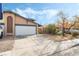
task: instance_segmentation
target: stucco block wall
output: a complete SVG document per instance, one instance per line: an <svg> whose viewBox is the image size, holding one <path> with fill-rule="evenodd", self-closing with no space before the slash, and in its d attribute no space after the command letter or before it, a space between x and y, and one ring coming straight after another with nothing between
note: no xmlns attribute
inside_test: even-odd
<svg viewBox="0 0 79 59"><path fill-rule="evenodd" d="M15 24L16 23L17 24L21 24L32 25L36 25L33 21L29 21L28 19L21 18L23 17L16 16Z"/></svg>
<svg viewBox="0 0 79 59"><path fill-rule="evenodd" d="M33 25L37 25L32 21L28 21L29 26L30 24Z"/></svg>
<svg viewBox="0 0 79 59"><path fill-rule="evenodd" d="M5 24L4 27L5 33L7 33L7 29L8 31L7 26L7 17L10 16L13 18L13 27L15 30L15 15L11 13L5 13L3 14L4 24ZM13 29L13 35L15 35L15 31ZM7 34L4 35L6 36Z"/></svg>
<svg viewBox="0 0 79 59"><path fill-rule="evenodd" d="M24 19L18 16L16 16L15 23L18 24L27 24L27 20Z"/></svg>
<svg viewBox="0 0 79 59"><path fill-rule="evenodd" d="M5 16L3 16L4 22L7 22L7 17L10 16L14 19L12 20L15 20L15 15L11 13L6 13L2 14Z"/></svg>

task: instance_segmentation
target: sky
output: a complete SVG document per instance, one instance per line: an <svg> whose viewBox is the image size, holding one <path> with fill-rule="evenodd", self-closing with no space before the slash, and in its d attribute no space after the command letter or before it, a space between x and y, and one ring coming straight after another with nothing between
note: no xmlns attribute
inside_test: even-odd
<svg viewBox="0 0 79 59"><path fill-rule="evenodd" d="M58 21L58 17L57 14L61 11L63 11L68 17L72 17L76 15L79 15L79 4L75 3L77 4L73 3L3 3L3 11L9 10L15 12L20 15L27 18L31 18L35 19L36 22L42 25L46 24L55 23Z"/></svg>

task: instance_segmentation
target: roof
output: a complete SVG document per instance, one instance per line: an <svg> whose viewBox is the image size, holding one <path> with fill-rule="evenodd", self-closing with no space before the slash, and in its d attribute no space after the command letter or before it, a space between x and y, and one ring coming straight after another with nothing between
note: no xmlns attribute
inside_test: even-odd
<svg viewBox="0 0 79 59"><path fill-rule="evenodd" d="M26 18L12 11L3 11L3 13L13 13L14 14L27 20L35 21L35 20L30 18Z"/></svg>
<svg viewBox="0 0 79 59"><path fill-rule="evenodd" d="M34 22L35 20L30 18L26 18L12 11L3 11L3 13L12 13L26 20L33 21L35 24L38 24L38 26L42 26L42 25L35 22Z"/></svg>

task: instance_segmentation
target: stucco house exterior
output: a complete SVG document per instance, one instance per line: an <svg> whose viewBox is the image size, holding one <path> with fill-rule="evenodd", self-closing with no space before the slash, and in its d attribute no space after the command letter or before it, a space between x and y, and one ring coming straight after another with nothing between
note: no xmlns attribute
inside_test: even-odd
<svg viewBox="0 0 79 59"><path fill-rule="evenodd" d="M2 25L4 29L3 28L4 32L4 36L11 35L19 36L20 35L32 35L37 34L37 27L40 25L36 23L35 20L27 18L24 17L18 14L11 11L4 11L3 14L3 22L0 24Z"/></svg>

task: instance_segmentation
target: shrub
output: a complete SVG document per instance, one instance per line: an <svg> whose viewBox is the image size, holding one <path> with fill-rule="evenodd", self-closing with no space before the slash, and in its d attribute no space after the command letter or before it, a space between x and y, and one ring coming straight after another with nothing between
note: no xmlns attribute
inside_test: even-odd
<svg viewBox="0 0 79 59"><path fill-rule="evenodd" d="M55 28L57 27L53 24L49 24L45 29L45 32L48 34L55 34L59 31Z"/></svg>

